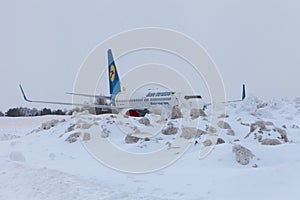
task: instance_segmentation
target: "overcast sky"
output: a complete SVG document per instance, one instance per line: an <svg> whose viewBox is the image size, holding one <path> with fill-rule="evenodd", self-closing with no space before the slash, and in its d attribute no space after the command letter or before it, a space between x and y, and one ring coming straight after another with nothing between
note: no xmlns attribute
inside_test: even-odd
<svg viewBox="0 0 300 200"><path fill-rule="evenodd" d="M298 86L300 82L299 76L300 72L300 3L295 0L254 0L250 1L228 0L163 1L159 0L145 1L136 0L110 1L79 1L73 0L67 1L51 0L47 1L33 0L21 1L12 0L10 1L1 1L0 10L1 33L0 42L0 64L1 74L0 85L1 99L0 110L5 111L10 107L17 106L31 106L24 102L18 88L18 84L22 83L31 98L70 101L70 97L63 95L67 91L72 91L75 77L80 65L88 54L96 45L112 35L129 29L152 26L174 29L191 37L204 46L220 70L225 84L227 97L231 99L240 98L241 84L245 82L249 92L263 99L300 96Z"/></svg>

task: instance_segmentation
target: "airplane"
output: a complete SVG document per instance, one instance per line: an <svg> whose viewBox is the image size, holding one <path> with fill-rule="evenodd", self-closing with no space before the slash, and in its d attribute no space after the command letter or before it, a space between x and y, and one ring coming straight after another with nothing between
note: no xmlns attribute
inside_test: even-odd
<svg viewBox="0 0 300 200"><path fill-rule="evenodd" d="M21 91L25 101L35 103L55 104L64 105L68 105L86 107L116 110L120 112L126 110L126 115L134 117L142 117L149 113L149 109L153 106L162 106L170 110L175 106L179 106L179 102L183 102L187 103L191 107L199 107L199 100L202 99L201 95L183 95L174 91L152 91L144 93L136 94L135 97L130 97L130 93L122 92L121 90L121 86L119 77L115 61L113 57L112 50L108 49L107 53L108 59L108 78L109 84L110 96L96 95L73 93L66 93L68 94L81 96L86 97L91 97L110 101L110 105L105 105L93 104L93 105L78 103L69 103L63 102L49 101L31 100L27 98L23 89L21 85L19 85ZM243 101L246 96L245 89L245 85L243 85L242 98L241 100L229 101L227 102L234 102ZM204 104L203 107L204 108L211 104Z"/></svg>

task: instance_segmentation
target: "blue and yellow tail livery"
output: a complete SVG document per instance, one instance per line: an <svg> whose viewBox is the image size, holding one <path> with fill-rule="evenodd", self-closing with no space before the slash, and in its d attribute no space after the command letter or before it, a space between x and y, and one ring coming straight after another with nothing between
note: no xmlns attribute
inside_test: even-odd
<svg viewBox="0 0 300 200"><path fill-rule="evenodd" d="M108 73L109 83L111 98L113 105L115 104L115 98L118 93L121 92L120 82L117 70L114 59L112 53L111 49L110 48L107 52L108 56Z"/></svg>

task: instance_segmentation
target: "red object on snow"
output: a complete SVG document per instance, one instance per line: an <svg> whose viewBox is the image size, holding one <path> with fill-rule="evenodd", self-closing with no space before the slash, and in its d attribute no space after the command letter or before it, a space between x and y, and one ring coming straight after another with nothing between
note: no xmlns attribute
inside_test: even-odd
<svg viewBox="0 0 300 200"><path fill-rule="evenodd" d="M128 110L126 113L127 116L138 117L139 117L139 113L135 110Z"/></svg>

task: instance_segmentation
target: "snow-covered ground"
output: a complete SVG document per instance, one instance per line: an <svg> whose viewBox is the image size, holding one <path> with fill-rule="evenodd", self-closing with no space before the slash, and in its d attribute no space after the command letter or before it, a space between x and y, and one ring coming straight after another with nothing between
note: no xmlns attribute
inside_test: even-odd
<svg viewBox="0 0 300 200"><path fill-rule="evenodd" d="M300 98L275 100L268 102L264 102L254 97L250 97L241 103L232 103L226 106L226 113L219 118L222 134L218 137L226 143L217 144L209 155L203 159L198 158L199 150L203 144L210 145L205 136L213 133L215 127L209 127L209 116L201 116L197 119L201 123L195 139L190 139L192 145L180 159L168 167L151 173L134 174L116 171L102 164L89 154L84 144L89 142L94 136L89 134L89 130L94 127L98 127L101 132L98 137L107 138L119 148L133 153L147 153L170 146L176 135L168 134L180 126L180 119L162 122L159 116L151 115L147 116L150 122L147 126L140 123L138 118L125 118L120 115L105 115L97 116L81 113L71 117L50 116L25 118L0 118L0 199L116 199L128 200L143 199L269 199L300 199L300 193ZM231 149L238 144L250 150L253 156L245 166L236 161L236 155ZM120 129L133 135L128 138ZM279 144L275 145L262 145L269 142ZM58 120L47 123L54 119Z"/></svg>

